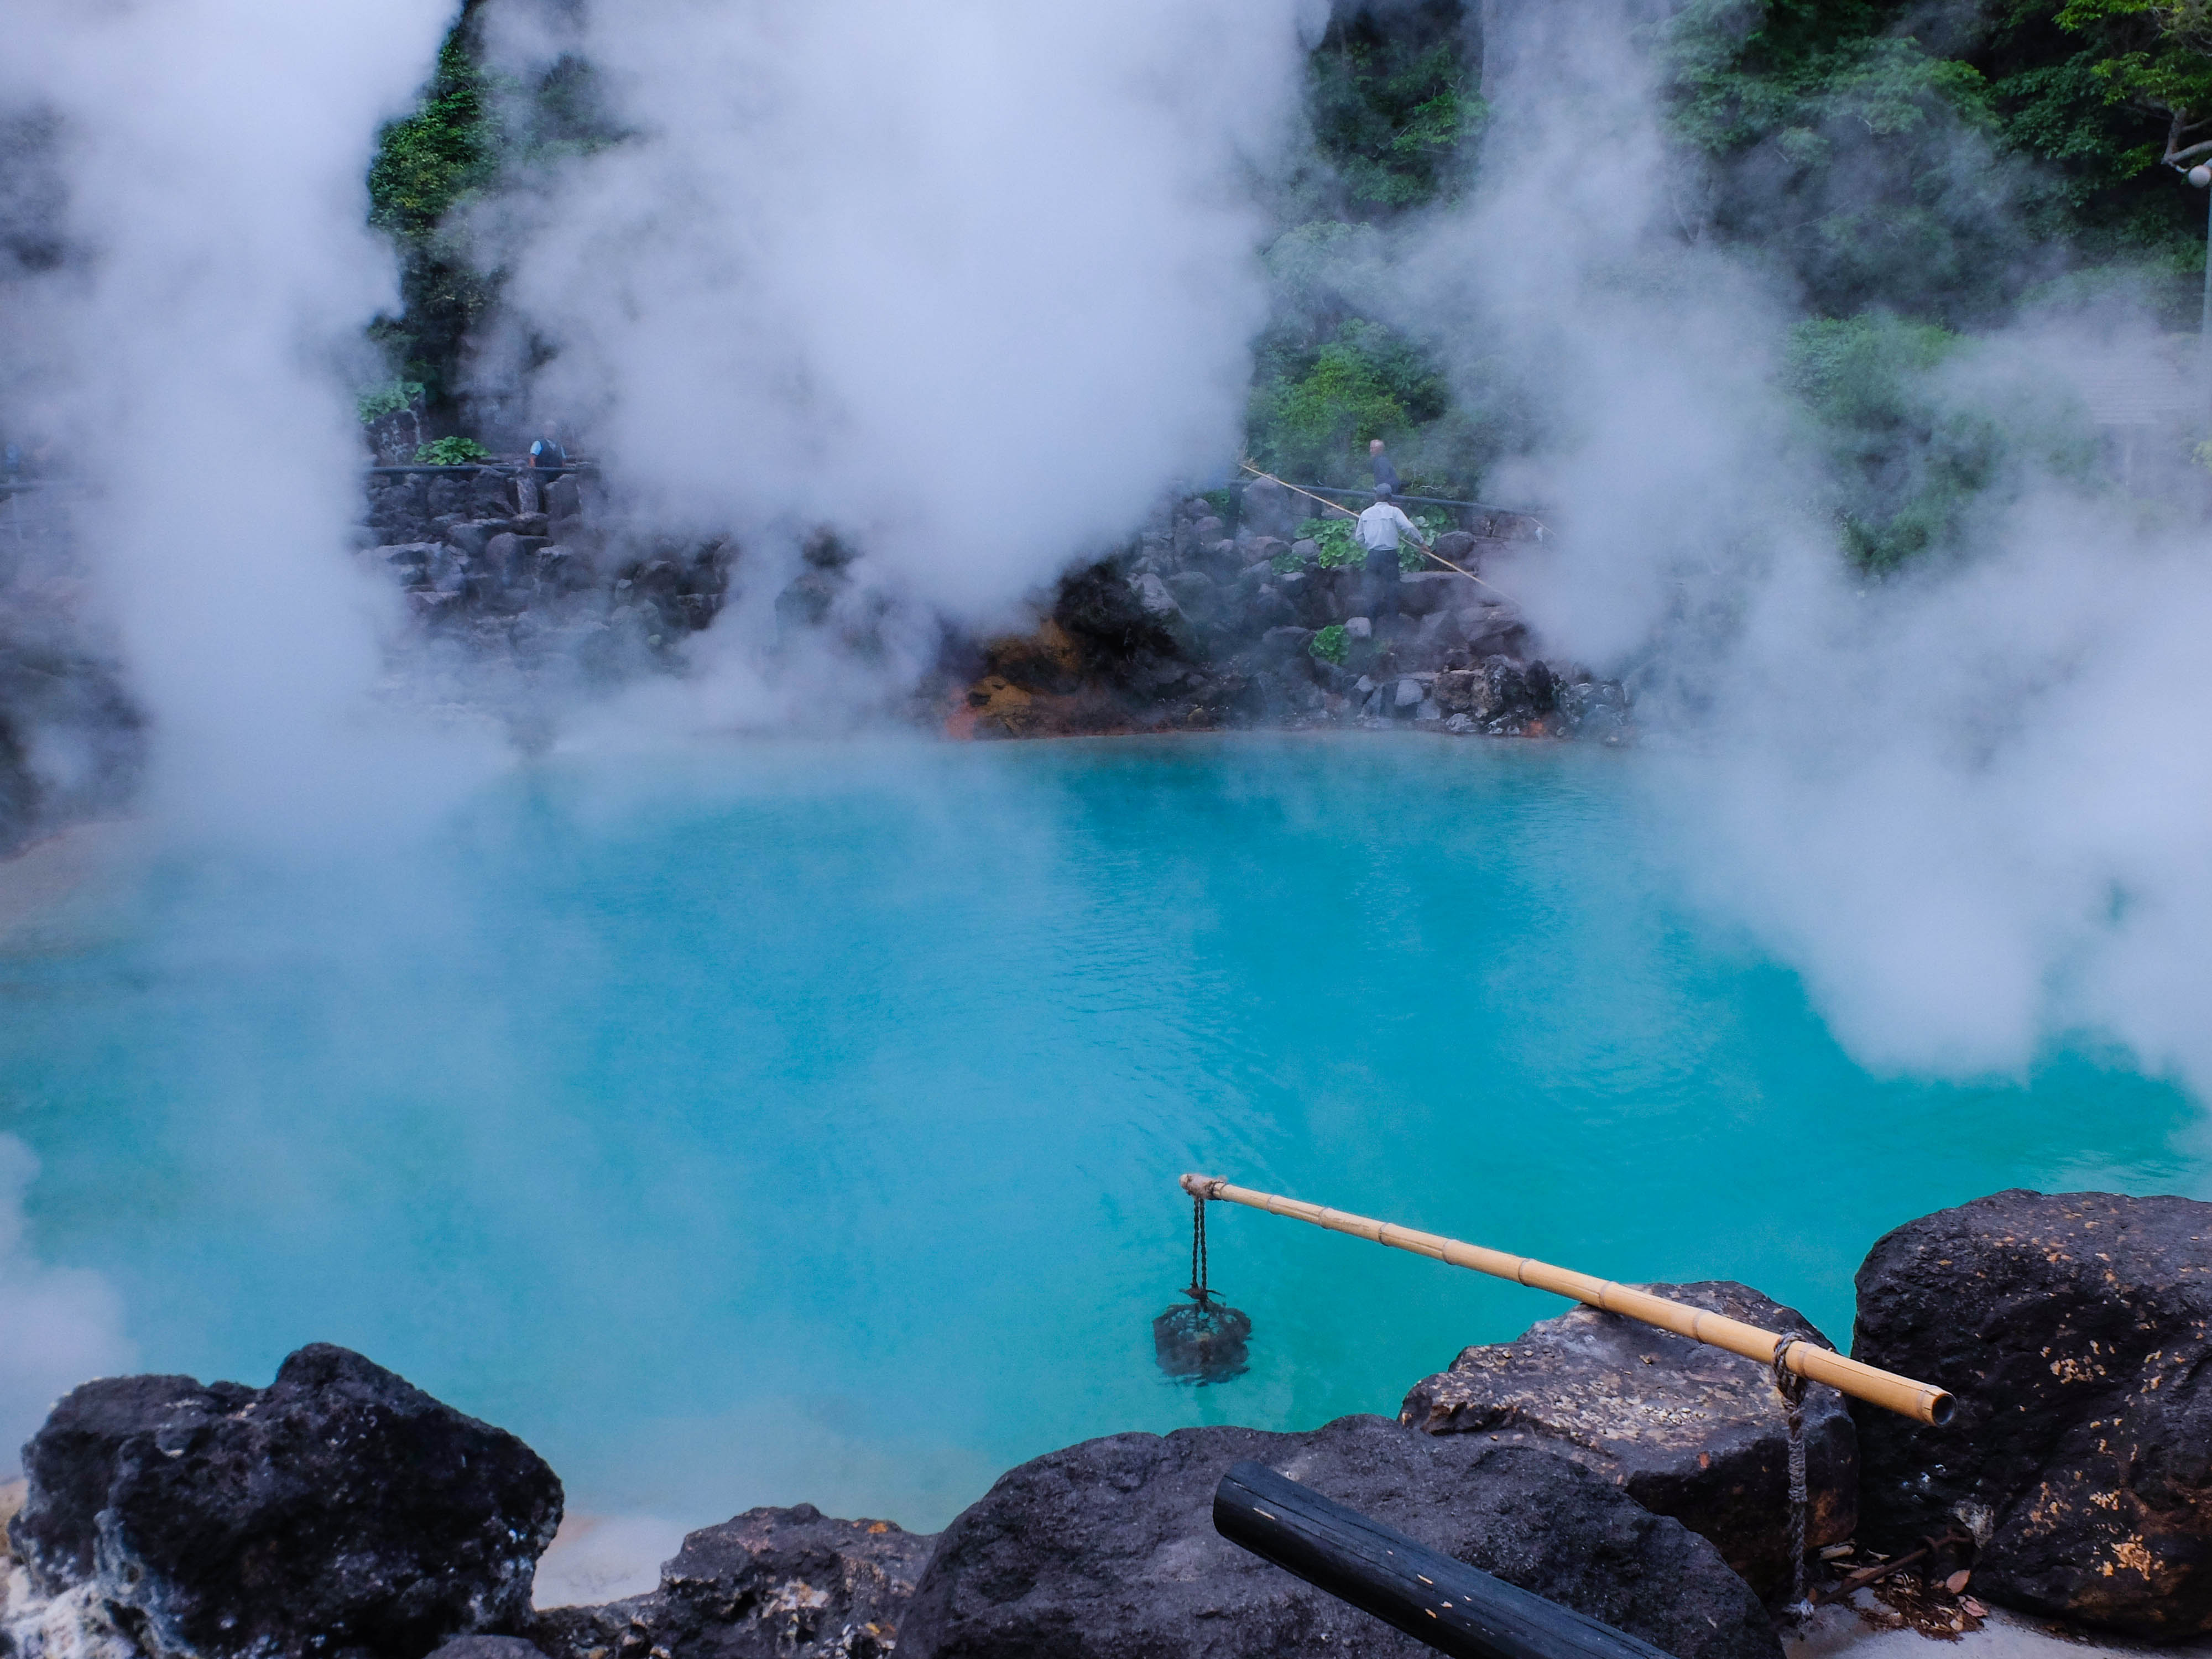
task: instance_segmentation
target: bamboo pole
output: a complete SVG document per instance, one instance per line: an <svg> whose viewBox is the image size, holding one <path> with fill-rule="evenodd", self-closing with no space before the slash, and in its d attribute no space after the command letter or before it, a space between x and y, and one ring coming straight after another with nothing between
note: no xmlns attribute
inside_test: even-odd
<svg viewBox="0 0 2212 1659"><path fill-rule="evenodd" d="M1523 1257L1282 1196L1235 1186L1220 1178L1185 1173L1179 1184L1195 1198L1237 1203L1566 1297L1606 1311L1617 1313L1770 1365L1780 1352L1786 1370L1924 1424L1942 1425L1952 1415L1953 1398L1941 1389L1868 1365L1798 1339L1790 1338L1638 1289Z"/></svg>

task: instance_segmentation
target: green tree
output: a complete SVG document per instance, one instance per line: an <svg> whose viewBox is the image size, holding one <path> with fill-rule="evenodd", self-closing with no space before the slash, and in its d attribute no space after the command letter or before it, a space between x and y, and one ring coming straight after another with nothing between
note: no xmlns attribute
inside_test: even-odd
<svg viewBox="0 0 2212 1659"><path fill-rule="evenodd" d="M2212 155L2212 140L2191 137L2212 125L2212 4L2206 0L2069 0L2057 14L2059 26L2093 39L2096 46L2090 72L2112 100L2130 102L2166 121L2165 141L2156 161L2180 167Z"/></svg>
<svg viewBox="0 0 2212 1659"><path fill-rule="evenodd" d="M1300 213L1330 205L1345 217L1388 216L1451 193L1464 175L1487 112L1476 88L1478 76L1460 0L1420 0L1380 14L1364 5L1339 13L1309 58L1306 106L1317 157L1334 182L1334 204L1316 199Z"/></svg>
<svg viewBox="0 0 2212 1659"><path fill-rule="evenodd" d="M1416 343L1378 323L1355 317L1312 333L1287 328L1262 341L1248 419L1250 453L1267 469L1292 478L1329 483L1358 474L1366 443L1374 437L1394 439L1444 415L1451 406L1447 386L1427 356Z"/></svg>
<svg viewBox="0 0 2212 1659"><path fill-rule="evenodd" d="M2143 104L2113 91L2120 33L2100 45L2065 23L2064 0L1967 0L1938 9L1894 0L1692 0L1666 33L1677 132L1707 164L1711 228L1784 266L1823 313L1844 317L1874 305L1957 325L1992 317L2063 273L2114 263L2177 273L2194 265L2186 198L2154 169L2166 135ZM2075 5L2129 8L2136 0L2074 0ZM2184 287L2172 282L2163 296L2179 308Z"/></svg>
<svg viewBox="0 0 2212 1659"><path fill-rule="evenodd" d="M451 423L456 413L454 384L467 336L491 304L497 289L494 279L477 268L448 218L470 196L488 187L498 175L500 137L494 111L494 90L479 62L476 0L470 0L441 45L432 76L413 112L384 127L368 176L371 223L393 237L401 258L401 313L380 319L369 331L384 351L395 378L423 385L427 410L433 420Z"/></svg>

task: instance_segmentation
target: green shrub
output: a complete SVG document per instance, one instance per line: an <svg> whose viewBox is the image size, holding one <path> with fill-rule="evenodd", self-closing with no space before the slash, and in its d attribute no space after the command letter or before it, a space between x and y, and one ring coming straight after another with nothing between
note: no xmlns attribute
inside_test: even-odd
<svg viewBox="0 0 2212 1659"><path fill-rule="evenodd" d="M416 407L424 397L425 386L419 381L393 380L360 395L356 401L356 414L362 424L368 425L380 418Z"/></svg>
<svg viewBox="0 0 2212 1659"><path fill-rule="evenodd" d="M2089 481L2096 469L2096 440L2086 414L2062 386L1987 367L1974 371L1975 342L1941 328L1878 312L1851 318L1802 322L1792 330L1784 381L1809 417L1808 432L1829 478L1824 502L1838 524L1844 550L1863 573L1879 577L1931 556L1964 554L2036 477Z"/></svg>
<svg viewBox="0 0 2212 1659"><path fill-rule="evenodd" d="M1316 631L1310 645L1310 653L1318 659L1340 665L1346 662L1348 652L1346 629L1343 623L1332 623Z"/></svg>
<svg viewBox="0 0 2212 1659"><path fill-rule="evenodd" d="M491 453L475 440L464 437L448 436L423 444L416 452L415 463L422 465L466 465L489 459Z"/></svg>

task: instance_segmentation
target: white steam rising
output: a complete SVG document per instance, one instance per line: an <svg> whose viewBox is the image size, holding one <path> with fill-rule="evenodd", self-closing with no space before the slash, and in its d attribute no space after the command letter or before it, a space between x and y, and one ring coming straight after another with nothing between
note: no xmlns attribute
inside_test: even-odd
<svg viewBox="0 0 2212 1659"><path fill-rule="evenodd" d="M57 1398L88 1378L121 1372L133 1363L133 1350L124 1335L120 1300L101 1276L89 1271L55 1268L35 1259L26 1244L22 1197L38 1170L37 1159L16 1137L0 1133L0 1479L16 1472L19 1449L41 1423Z"/></svg>
<svg viewBox="0 0 2212 1659"><path fill-rule="evenodd" d="M1665 770L1697 888L1796 966L1844 1042L1870 1065L1960 1074L2024 1072L2057 1040L2086 1031L2124 1042L2148 1065L2212 1092L2212 1032L2201 1016L2212 981L2212 585L2201 528L2155 530L2122 498L2031 470L1991 500L1978 560L1869 592L1848 578L1816 504L1824 482L1772 380L1789 298L1697 240L1668 159L1636 4L1498 9L1513 31L1491 68L1499 117L1474 204L1431 226L1408 258L1408 319L1447 339L1462 363L1503 355L1551 423L1547 440L1500 480L1552 505L1557 561L1514 573L1553 647L1615 668L1642 659L1662 669L1645 710L1662 732L1692 743ZM2149 359L2148 319L2127 318L2098 338L2026 327L1975 346L1981 383L1948 388L1992 407L2059 386L2086 352Z"/></svg>
<svg viewBox="0 0 2212 1659"><path fill-rule="evenodd" d="M398 298L391 249L367 229L365 175L380 121L406 109L453 14L452 0L354 0L299 7L267 0L167 0L161 4L84 5L75 0L31 0L12 10L0 69L0 108L52 123L62 260L16 284L1 379L17 410L34 405L53 429L58 465L88 486L76 523L136 693L154 718L156 798L174 811L212 812L230 823L340 817L391 787L365 783L361 744L346 740L380 671L375 629L397 600L349 567L349 528L359 514L361 447L346 386L366 323Z"/></svg>
<svg viewBox="0 0 2212 1659"><path fill-rule="evenodd" d="M1235 459L1249 368L1246 345L1265 312L1254 174L1279 152L1297 109L1302 21L1318 22L1316 0L1127 0L1070 8L983 0L922 8L872 0L777 0L741 7L594 0L573 36L547 25L530 0L501 0L494 33L514 62L573 48L600 70L619 124L637 136L568 167L514 258L510 301L561 353L532 390L538 411L585 424L617 477L663 520L739 529L833 524L857 535L881 581L958 615L989 617L1081 551L1125 537L1170 480Z"/></svg>

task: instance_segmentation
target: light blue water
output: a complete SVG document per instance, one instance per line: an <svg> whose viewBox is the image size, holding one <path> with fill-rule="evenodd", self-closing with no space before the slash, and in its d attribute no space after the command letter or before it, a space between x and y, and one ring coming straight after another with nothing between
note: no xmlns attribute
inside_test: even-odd
<svg viewBox="0 0 2212 1659"><path fill-rule="evenodd" d="M490 790L428 846L276 863L170 856L66 945L0 959L0 1121L46 1160L30 1210L39 1252L111 1276L146 1366L264 1382L285 1351L311 1339L348 1343L532 1442L565 1476L574 1506L715 1520L753 1502L799 1501L935 1526L1015 1461L1097 1432L1221 1419L1286 1427L1395 1406L1416 1377L1561 1306L1549 1298L1249 1212L1215 1209L1214 1278L1255 1321L1254 1370L1212 1390L1170 1385L1153 1369L1147 1322L1186 1279L1188 1212L1173 1178L1194 1168L1627 1279L1742 1278L1848 1337L1853 1268L1883 1229L2007 1184L2203 1192L2196 1108L2171 1089L2078 1056L2054 1056L2026 1086L1871 1078L1829 1039L1792 975L1679 909L1634 754L1419 739L1248 739L916 748L742 748L692 758L544 766Z"/></svg>

